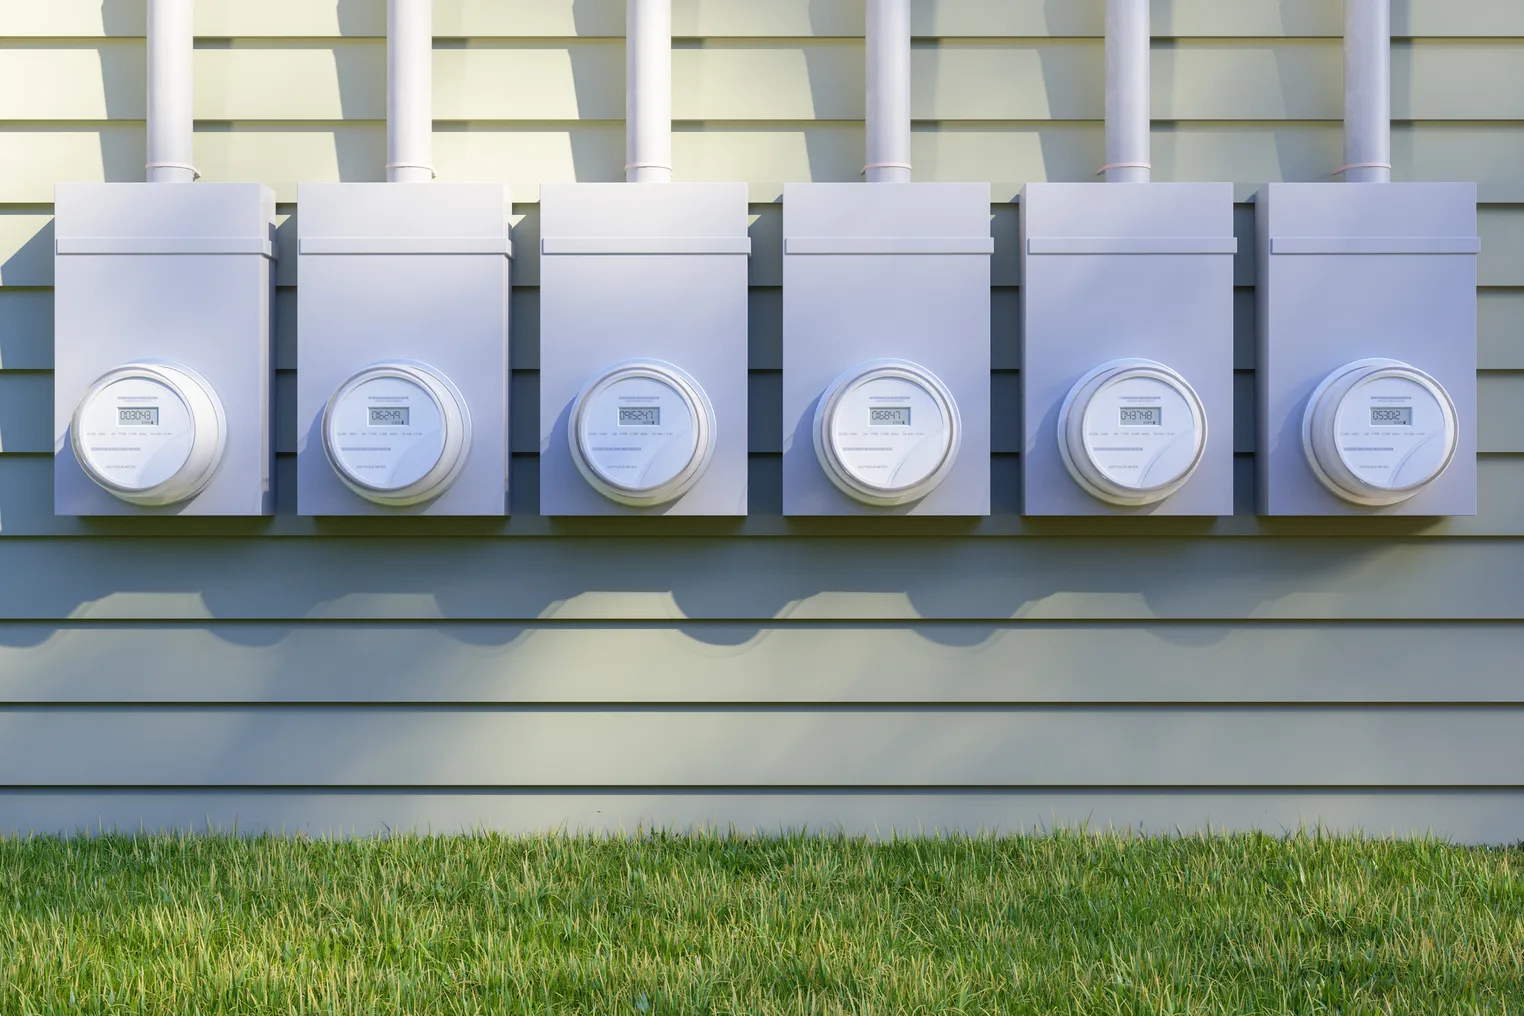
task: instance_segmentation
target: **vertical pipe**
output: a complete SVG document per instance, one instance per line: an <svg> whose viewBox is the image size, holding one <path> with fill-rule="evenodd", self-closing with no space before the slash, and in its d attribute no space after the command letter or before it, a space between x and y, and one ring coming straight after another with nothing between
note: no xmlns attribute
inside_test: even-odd
<svg viewBox="0 0 1524 1016"><path fill-rule="evenodd" d="M626 181L636 183L670 183L672 178L671 115L671 0L626 0Z"/></svg>
<svg viewBox="0 0 1524 1016"><path fill-rule="evenodd" d="M1151 177L1150 0L1107 0L1105 22L1106 89L1105 94L1105 164L1101 171L1106 182L1147 183Z"/></svg>
<svg viewBox="0 0 1524 1016"><path fill-rule="evenodd" d="M432 159L432 0L387 0L387 178L388 182L427 182L435 177Z"/></svg>
<svg viewBox="0 0 1524 1016"><path fill-rule="evenodd" d="M1390 127L1390 0L1345 0L1344 68L1345 76L1345 165L1339 169L1346 181L1383 183L1391 180Z"/></svg>
<svg viewBox="0 0 1524 1016"><path fill-rule="evenodd" d="M147 25L147 181L155 183L190 183L200 175L193 166L193 31L192 0L149 0Z"/></svg>
<svg viewBox="0 0 1524 1016"><path fill-rule="evenodd" d="M863 173L867 182L907 183L911 181L911 45L910 0L868 0L866 12L866 158Z"/></svg>

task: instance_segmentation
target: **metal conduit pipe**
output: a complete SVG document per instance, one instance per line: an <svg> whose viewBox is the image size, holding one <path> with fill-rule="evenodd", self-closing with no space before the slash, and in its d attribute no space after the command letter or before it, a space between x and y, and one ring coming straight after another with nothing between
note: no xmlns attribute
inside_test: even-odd
<svg viewBox="0 0 1524 1016"><path fill-rule="evenodd" d="M911 179L911 47L910 0L868 0L866 11L866 156L863 174L867 182L909 183Z"/></svg>
<svg viewBox="0 0 1524 1016"><path fill-rule="evenodd" d="M1145 183L1151 180L1150 0L1107 0L1105 22L1106 89L1105 94L1105 164L1098 173L1108 182Z"/></svg>
<svg viewBox="0 0 1524 1016"><path fill-rule="evenodd" d="M1345 163L1334 175L1343 174L1346 181L1383 183L1391 181L1390 115L1390 0L1345 0L1344 55L1344 111Z"/></svg>
<svg viewBox="0 0 1524 1016"><path fill-rule="evenodd" d="M150 0L147 13L147 181L154 183L190 183L200 176L193 164L193 0Z"/></svg>
<svg viewBox="0 0 1524 1016"><path fill-rule="evenodd" d="M427 182L435 177L432 160L432 0L388 0L387 15L387 153L386 174L388 182Z"/></svg>
<svg viewBox="0 0 1524 1016"><path fill-rule="evenodd" d="M636 183L670 183L672 178L671 128L671 0L626 0L626 181Z"/></svg>

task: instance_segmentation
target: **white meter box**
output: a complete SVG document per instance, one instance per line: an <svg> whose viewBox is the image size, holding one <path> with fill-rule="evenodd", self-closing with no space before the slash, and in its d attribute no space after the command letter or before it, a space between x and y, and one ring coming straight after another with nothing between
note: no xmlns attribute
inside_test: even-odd
<svg viewBox="0 0 1524 1016"><path fill-rule="evenodd" d="M1024 190L1020 203L1022 455L1023 514L1041 516L1163 515L1215 516L1233 513L1233 198L1231 185L1206 183L1033 183Z"/></svg>
<svg viewBox="0 0 1524 1016"><path fill-rule="evenodd" d="M1257 483L1260 512L1267 515L1473 515L1476 510L1476 337L1477 229L1475 185L1466 183L1270 184L1256 196L1258 337L1256 371L1258 403Z"/></svg>
<svg viewBox="0 0 1524 1016"><path fill-rule="evenodd" d="M747 195L744 184L712 183L650 184L545 184L541 190L540 387L540 512L551 517L641 514L735 516L747 513L748 271Z"/></svg>
<svg viewBox="0 0 1524 1016"><path fill-rule="evenodd" d="M304 515L339 516L402 514L497 517L507 513L508 438L509 194L503 185L458 183L302 184L299 189L298 418L298 511Z"/></svg>
<svg viewBox="0 0 1524 1016"><path fill-rule="evenodd" d="M787 184L784 189L783 322L783 508L786 516L902 515L921 516L983 516L990 511L990 196L985 184Z"/></svg>
<svg viewBox="0 0 1524 1016"><path fill-rule="evenodd" d="M54 511L61 515L260 515L272 512L271 376L274 194L256 184L58 184L55 202Z"/></svg>

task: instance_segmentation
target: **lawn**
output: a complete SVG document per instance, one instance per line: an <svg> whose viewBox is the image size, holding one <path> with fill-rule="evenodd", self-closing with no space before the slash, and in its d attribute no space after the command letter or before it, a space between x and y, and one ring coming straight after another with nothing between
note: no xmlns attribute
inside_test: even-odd
<svg viewBox="0 0 1524 1016"><path fill-rule="evenodd" d="M1151 838L1066 834L1040 837L864 840L654 835L621 839L473 837L310 840L297 838L133 837L0 839L0 1013L677 1013L1235 1013L1524 1013L1524 850L1309 835Z"/></svg>

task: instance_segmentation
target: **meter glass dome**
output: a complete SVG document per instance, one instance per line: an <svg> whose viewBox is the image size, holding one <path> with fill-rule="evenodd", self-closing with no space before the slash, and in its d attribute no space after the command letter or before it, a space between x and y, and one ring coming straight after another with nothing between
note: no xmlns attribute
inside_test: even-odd
<svg viewBox="0 0 1524 1016"><path fill-rule="evenodd" d="M1455 409L1447 392L1433 377L1399 360L1373 359L1347 364L1326 378L1310 398L1303 422L1304 448L1313 471L1326 488L1344 500L1365 505L1395 504L1412 497L1443 473L1453 459L1459 440Z"/></svg>
<svg viewBox="0 0 1524 1016"><path fill-rule="evenodd" d="M189 499L206 487L220 463L226 442L226 426L221 403L208 383L188 367L163 363L143 362L123 366L104 375L91 386L77 404L69 431L77 461L92 480L123 501L151 506L172 504Z"/></svg>
<svg viewBox="0 0 1524 1016"><path fill-rule="evenodd" d="M1093 496L1116 505L1141 505L1160 501L1182 487L1201 461L1207 440L1207 416L1195 391L1181 375L1164 365L1148 360L1118 360L1102 365L1081 378L1071 390L1059 414L1058 441L1064 464L1077 483Z"/></svg>
<svg viewBox="0 0 1524 1016"><path fill-rule="evenodd" d="M866 504L888 506L908 503L926 496L951 470L961 442L961 422L951 393L931 371L908 361L886 359L861 363L837 378L822 396L817 407L814 430L817 457L832 482L848 496Z"/></svg>
<svg viewBox="0 0 1524 1016"><path fill-rule="evenodd" d="M470 423L465 403L453 385L442 375L421 364L397 361L369 366L352 377L332 395L323 415L323 440L328 459L343 482L361 496L379 504L408 505L431 499L444 491L464 466L470 443Z"/></svg>
<svg viewBox="0 0 1524 1016"><path fill-rule="evenodd" d="M568 435L574 461L586 481L607 498L630 506L650 506L674 501L697 483L713 454L715 427L714 412L697 381L673 365L651 359L616 364L586 385L573 404Z"/></svg>

